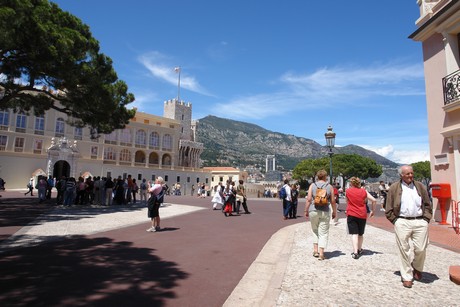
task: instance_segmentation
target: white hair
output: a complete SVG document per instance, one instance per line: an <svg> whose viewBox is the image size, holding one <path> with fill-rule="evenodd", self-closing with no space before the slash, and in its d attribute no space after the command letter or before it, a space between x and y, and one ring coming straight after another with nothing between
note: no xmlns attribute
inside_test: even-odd
<svg viewBox="0 0 460 307"><path fill-rule="evenodd" d="M403 165L399 167L398 168L398 173L401 177L402 175L402 169L405 167L407 167L413 170L413 169L411 165Z"/></svg>

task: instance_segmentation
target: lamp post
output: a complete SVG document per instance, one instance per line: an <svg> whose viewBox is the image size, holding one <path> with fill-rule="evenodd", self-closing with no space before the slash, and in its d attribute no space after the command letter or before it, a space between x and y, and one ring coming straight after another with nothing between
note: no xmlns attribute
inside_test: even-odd
<svg viewBox="0 0 460 307"><path fill-rule="evenodd" d="M326 142L328 149L329 147L329 152L328 152L330 159L330 184L332 184L333 173L332 170L332 158L333 154L332 149L334 147L335 143L335 139L336 133L331 130L333 130L332 126L328 125L330 126L326 129L328 130L325 134Z"/></svg>

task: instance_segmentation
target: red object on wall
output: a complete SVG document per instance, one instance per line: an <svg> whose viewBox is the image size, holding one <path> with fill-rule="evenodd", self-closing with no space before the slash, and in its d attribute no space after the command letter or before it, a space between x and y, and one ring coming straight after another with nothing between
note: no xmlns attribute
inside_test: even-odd
<svg viewBox="0 0 460 307"><path fill-rule="evenodd" d="M448 225L450 224L446 222L447 217L447 213L446 212L448 201L450 200L451 196L451 188L449 183L431 183L430 186L432 194L432 197L434 197L438 199L438 203L440 204L441 218L441 222L438 224L444 225Z"/></svg>

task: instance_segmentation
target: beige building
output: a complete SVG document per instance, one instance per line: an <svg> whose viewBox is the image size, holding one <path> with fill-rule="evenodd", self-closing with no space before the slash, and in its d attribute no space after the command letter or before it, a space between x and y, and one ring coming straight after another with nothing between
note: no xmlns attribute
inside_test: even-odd
<svg viewBox="0 0 460 307"><path fill-rule="evenodd" d="M6 189L25 189L28 181L32 176L35 180L39 174L57 178L63 175L69 177L89 176L114 177L131 175L138 180L144 179L152 180L159 176L163 177L169 185L179 182L184 190L182 195L186 194L187 189L198 182L209 182L211 174L200 167L200 156L203 150L202 143L195 142L196 123L191 120L192 104L174 100L164 102L164 117L138 112L125 128L93 139L94 133L88 128L73 127L68 124L69 119L66 115L55 110L50 110L42 117L13 112L13 110L0 111L0 175L6 182Z"/></svg>
<svg viewBox="0 0 460 307"><path fill-rule="evenodd" d="M239 169L231 167L204 167L203 170L211 173L211 179L209 187L210 191L210 195L214 195L213 188L221 182L224 186L228 180L235 182L235 184L238 184L239 180L243 180L246 190L247 196L252 198L257 197L262 197L264 190L264 185L259 183L251 183L247 182L248 178L248 173Z"/></svg>
<svg viewBox="0 0 460 307"><path fill-rule="evenodd" d="M420 17L416 22L418 29L410 35L411 39L422 43L425 75L430 151L431 170L433 183L448 183L451 188L452 200L460 201L460 65L460 1L452 0L417 0L420 10ZM439 220L440 211L436 211L436 220ZM434 205L439 208L438 200L434 199ZM447 218L447 222L451 222L450 214Z"/></svg>

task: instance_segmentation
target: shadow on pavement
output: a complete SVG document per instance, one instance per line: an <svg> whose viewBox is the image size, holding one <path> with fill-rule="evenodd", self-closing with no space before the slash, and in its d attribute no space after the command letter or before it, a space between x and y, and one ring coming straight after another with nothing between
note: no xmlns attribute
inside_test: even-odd
<svg viewBox="0 0 460 307"><path fill-rule="evenodd" d="M67 240L53 242L36 247L9 251L3 254L0 263L0 306L111 306L134 306L138 305L163 306L165 300L176 297L174 289L179 281L188 278L189 274L179 269L177 263L163 260L154 254L155 249L134 247L128 242L116 242L107 238L100 238L90 239L80 236L75 236Z"/></svg>

